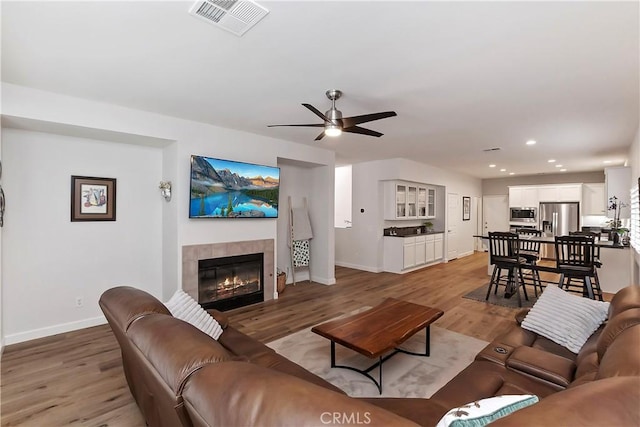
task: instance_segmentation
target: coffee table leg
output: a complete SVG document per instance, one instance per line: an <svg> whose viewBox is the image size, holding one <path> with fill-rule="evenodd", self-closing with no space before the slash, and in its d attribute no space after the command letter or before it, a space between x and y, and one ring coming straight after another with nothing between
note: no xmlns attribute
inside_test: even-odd
<svg viewBox="0 0 640 427"><path fill-rule="evenodd" d="M429 357L430 355L430 325L427 325L425 329L426 336L425 351L424 353L419 353L406 350L400 348L396 348L396 351L411 355Z"/></svg>
<svg viewBox="0 0 640 427"><path fill-rule="evenodd" d="M427 325L426 330L426 345L425 354L426 356L430 356L430 325Z"/></svg>
<svg viewBox="0 0 640 427"><path fill-rule="evenodd" d="M375 384L378 389L380 394L382 394L382 368L383 362L393 355L397 353L396 351L389 355L384 358L380 356L378 361L366 369L364 370L348 366L336 364L335 349L335 342L330 340L331 350L331 368L337 368L348 369L359 373L367 377ZM370 372L377 367L379 368L379 373L377 381L369 372Z"/></svg>
<svg viewBox="0 0 640 427"><path fill-rule="evenodd" d="M331 366L332 368L336 367L335 360L335 342L333 341L331 341Z"/></svg>

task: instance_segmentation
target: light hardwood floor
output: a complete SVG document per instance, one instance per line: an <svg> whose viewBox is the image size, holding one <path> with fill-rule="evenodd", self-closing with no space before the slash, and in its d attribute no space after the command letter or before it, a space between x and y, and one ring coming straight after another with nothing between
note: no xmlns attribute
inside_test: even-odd
<svg viewBox="0 0 640 427"><path fill-rule="evenodd" d="M145 426L126 384L122 369L119 348L108 326L104 325L5 347L1 362L1 426L29 426L40 427L73 425L138 427ZM435 324L450 330L489 341L510 327L516 310L464 299L462 295L488 283L486 253L477 253L472 256L426 268L409 274L373 273L336 267L336 286L327 286L306 282L287 287L279 299L228 312L231 324L252 337L267 342L367 305L371 307L389 296L441 308L446 313Z"/></svg>

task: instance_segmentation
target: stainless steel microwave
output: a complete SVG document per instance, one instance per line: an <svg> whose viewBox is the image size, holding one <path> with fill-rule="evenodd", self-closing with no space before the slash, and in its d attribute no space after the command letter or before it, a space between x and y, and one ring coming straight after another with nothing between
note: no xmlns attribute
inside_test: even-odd
<svg viewBox="0 0 640 427"><path fill-rule="evenodd" d="M524 222L537 223L537 208L510 208L510 222Z"/></svg>

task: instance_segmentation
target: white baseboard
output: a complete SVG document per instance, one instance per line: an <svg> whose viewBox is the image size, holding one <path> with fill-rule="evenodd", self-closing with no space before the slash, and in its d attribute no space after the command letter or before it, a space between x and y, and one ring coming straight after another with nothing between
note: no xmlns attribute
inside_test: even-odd
<svg viewBox="0 0 640 427"><path fill-rule="evenodd" d="M476 252L473 250L465 252L459 254L458 257L459 258L461 258L469 256L474 254Z"/></svg>
<svg viewBox="0 0 640 427"><path fill-rule="evenodd" d="M343 262L335 261L335 265L337 266L355 269L374 273L379 273L383 271L383 270L377 267L366 266L362 265L347 263Z"/></svg>
<svg viewBox="0 0 640 427"><path fill-rule="evenodd" d="M32 330L9 335L5 336L5 344L9 345L63 333L90 327L107 323L106 317L102 316L86 319L78 321L70 322Z"/></svg>
<svg viewBox="0 0 640 427"><path fill-rule="evenodd" d="M322 277L316 276L312 276L312 277L311 281L322 284L327 285L334 285L336 282L335 277L331 278Z"/></svg>

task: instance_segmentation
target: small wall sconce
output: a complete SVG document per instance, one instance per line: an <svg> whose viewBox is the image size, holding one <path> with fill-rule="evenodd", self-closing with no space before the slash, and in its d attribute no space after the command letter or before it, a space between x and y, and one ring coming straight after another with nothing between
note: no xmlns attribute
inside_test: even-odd
<svg viewBox="0 0 640 427"><path fill-rule="evenodd" d="M161 181L159 187L161 191L161 194L168 203L171 199L171 181Z"/></svg>

